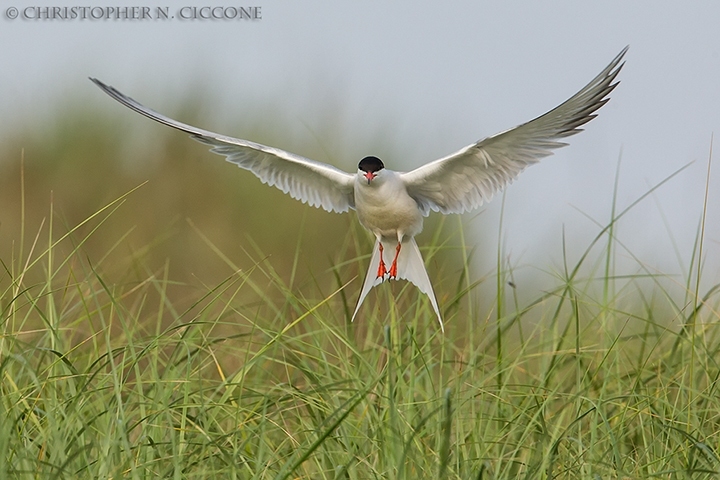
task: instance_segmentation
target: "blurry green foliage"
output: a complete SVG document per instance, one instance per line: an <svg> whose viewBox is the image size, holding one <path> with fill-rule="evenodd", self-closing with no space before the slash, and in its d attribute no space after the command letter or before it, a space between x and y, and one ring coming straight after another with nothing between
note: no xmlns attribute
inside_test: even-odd
<svg viewBox="0 0 720 480"><path fill-rule="evenodd" d="M0 145L0 258L10 258L18 252L22 225L25 229L24 250L27 254L42 224L47 229L51 207L56 238L109 203L138 186L119 209L82 246L82 255L113 282L133 283L169 266L169 277L179 285L215 285L234 272L214 250L210 243L240 269L251 269L258 258L266 257L281 276L293 279L292 287L301 291L306 287L329 289L363 275L367 260L353 261L371 252L372 240L360 227L353 213L338 215L304 205L274 188L266 187L248 171L243 171L185 135L138 116L128 116L109 100L109 108L101 112L85 108L62 108L35 131L20 132ZM258 118L256 127L234 135L285 148L284 132L271 130L267 114ZM333 145L331 115L327 115L328 132L315 132L316 146L297 152L312 158L327 159L326 145ZM450 268L455 277L450 288L454 289L463 270L458 254L451 252L438 256L430 272ZM191 107L173 115L188 123L200 125L198 109ZM423 238L429 241L437 228L439 217L428 220ZM85 226L73 233L77 244L95 225ZM347 289L348 301L353 302L361 281ZM331 270L340 264L344 269L339 279ZM232 125L221 132L238 131ZM24 197L24 220L20 203Z"/></svg>

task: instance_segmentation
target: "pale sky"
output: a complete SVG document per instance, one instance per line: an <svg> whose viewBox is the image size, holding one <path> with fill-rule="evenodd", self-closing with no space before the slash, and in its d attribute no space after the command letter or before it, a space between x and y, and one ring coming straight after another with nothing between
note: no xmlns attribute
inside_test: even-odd
<svg viewBox="0 0 720 480"><path fill-rule="evenodd" d="M608 219L618 158L622 155L618 202L621 209L683 165L695 162L620 223L619 237L642 260L668 273L680 271L662 215L688 261L701 213L711 137L720 133L720 1L476 2L359 1L355 2L261 0L240 5L260 7L261 20L181 20L181 6L241 6L231 2L173 4L144 1L84 2L89 7L123 6L166 7L175 18L164 20L38 20L21 18L27 5L2 1L0 24L0 107L3 129L26 128L46 121L68 96L95 108L113 110L122 121L149 122L117 106L86 79L93 75L163 113L178 112L185 96L195 89L210 102L201 127L242 138L238 123L247 107L266 109L288 141L278 146L300 154L330 127L337 137L321 160L353 172L359 159L372 153L381 157L389 168L406 171L480 139L534 118L566 100L602 70L623 47L630 44L619 87L582 134L569 138L570 145L525 171L507 190L504 227L505 246L515 262L543 267L559 263L562 230L578 254L599 231L579 210L603 222ZM720 282L720 165L713 165L706 235L707 281ZM478 233L474 241L495 244L501 200L498 195L481 216L467 221ZM78 3L55 0L34 6L74 6ZM251 175L238 174L238 182L256 181ZM342 118L327 119L328 112L341 113Z"/></svg>

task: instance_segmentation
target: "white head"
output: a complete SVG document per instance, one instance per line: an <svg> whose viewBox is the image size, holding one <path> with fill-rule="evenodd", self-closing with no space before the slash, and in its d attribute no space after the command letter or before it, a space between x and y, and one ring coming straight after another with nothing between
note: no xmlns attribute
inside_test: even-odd
<svg viewBox="0 0 720 480"><path fill-rule="evenodd" d="M364 177L367 181L368 185L377 177L384 168L383 162L378 158L374 156L367 156L360 161L358 165L358 173Z"/></svg>

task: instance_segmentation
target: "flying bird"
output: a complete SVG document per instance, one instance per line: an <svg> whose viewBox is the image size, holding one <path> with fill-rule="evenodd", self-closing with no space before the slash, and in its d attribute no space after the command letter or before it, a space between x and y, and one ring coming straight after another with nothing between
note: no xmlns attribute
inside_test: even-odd
<svg viewBox="0 0 720 480"><path fill-rule="evenodd" d="M347 173L332 166L272 147L207 131L179 122L147 108L114 88L94 78L89 78L106 93L127 107L158 122L190 134L191 138L210 146L213 153L225 156L228 161L253 173L264 183L278 188L292 197L312 206L339 213L355 210L361 224L375 236L375 243L370 263L352 319L356 316L366 296L373 287L389 279L405 279L416 285L429 299L442 329L443 323L437 301L420 252L414 238L422 230L424 218L432 211L444 214L461 213L477 208L512 181L527 167L552 154L552 150L568 145L561 140L582 131L580 127L594 118L597 110L609 100L608 95L619 84L615 80L623 65L621 61L629 47L625 47L606 68L577 93L555 108L533 120L479 141L409 172L398 172L385 168L383 161L372 155L360 160L356 174Z"/></svg>

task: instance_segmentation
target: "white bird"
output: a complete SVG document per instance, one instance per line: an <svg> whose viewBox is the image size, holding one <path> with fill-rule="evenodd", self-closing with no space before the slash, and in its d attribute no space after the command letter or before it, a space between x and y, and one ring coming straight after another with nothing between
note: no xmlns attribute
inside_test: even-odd
<svg viewBox="0 0 720 480"><path fill-rule="evenodd" d="M398 172L387 169L379 158L370 155L362 159L355 174L346 173L332 166L272 147L203 130L174 120L145 107L138 102L94 78L89 78L105 92L124 105L158 122L190 134L193 139L211 146L214 153L226 156L228 161L250 171L264 183L276 187L302 202L329 211L342 213L352 209L356 210L360 223L375 236L376 240L368 271L352 319L356 316L368 292L375 286L389 279L407 279L428 296L442 329L443 323L437 301L420 252L413 237L422 231L424 217L432 210L445 214L460 213L477 208L513 180L527 167L552 154L552 150L567 145L559 140L582 131L579 127L593 119L596 111L609 100L608 95L619 82L613 83L623 65L621 61L629 47L625 47L606 68L581 90L557 107L531 121L479 141L409 172Z"/></svg>

